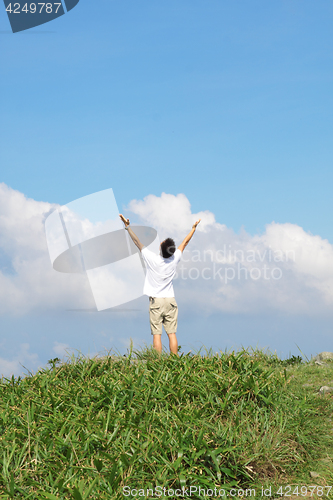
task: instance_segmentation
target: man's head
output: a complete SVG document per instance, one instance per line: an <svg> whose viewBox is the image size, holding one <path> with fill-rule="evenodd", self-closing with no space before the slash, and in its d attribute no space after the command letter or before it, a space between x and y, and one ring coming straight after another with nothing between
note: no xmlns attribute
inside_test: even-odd
<svg viewBox="0 0 333 500"><path fill-rule="evenodd" d="M163 258L167 258L171 257L174 253L176 249L175 243L173 239L169 238L168 238L162 242L160 246L161 250L161 253Z"/></svg>

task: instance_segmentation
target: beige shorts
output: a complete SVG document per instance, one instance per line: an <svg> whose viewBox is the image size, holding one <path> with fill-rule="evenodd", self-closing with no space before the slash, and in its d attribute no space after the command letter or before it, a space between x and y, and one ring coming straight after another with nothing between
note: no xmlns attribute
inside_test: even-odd
<svg viewBox="0 0 333 500"><path fill-rule="evenodd" d="M169 334L176 333L177 329L178 309L177 303L174 297L170 298L157 298L149 297L149 312L151 331L152 335L158 334L161 335L162 333L162 325L163 323L166 333Z"/></svg>

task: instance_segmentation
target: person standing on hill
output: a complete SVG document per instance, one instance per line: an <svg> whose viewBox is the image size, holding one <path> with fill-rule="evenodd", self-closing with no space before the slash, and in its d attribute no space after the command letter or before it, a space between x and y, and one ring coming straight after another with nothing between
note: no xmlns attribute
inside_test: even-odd
<svg viewBox="0 0 333 500"><path fill-rule="evenodd" d="M165 239L160 246L160 255L157 255L143 245L130 227L130 221L121 214L119 215L125 226L131 238L141 253L147 269L143 290L143 294L148 296L150 301L149 310L151 333L153 336L153 346L160 354L162 351L162 343L161 339L162 331L162 323L169 339L169 343L170 353L178 355L178 343L176 335L177 330L178 308L174 295L173 283L173 279L176 272L176 268L181 258L183 251L191 239L201 219L200 219L193 225L191 230L176 250L174 239L169 238Z"/></svg>

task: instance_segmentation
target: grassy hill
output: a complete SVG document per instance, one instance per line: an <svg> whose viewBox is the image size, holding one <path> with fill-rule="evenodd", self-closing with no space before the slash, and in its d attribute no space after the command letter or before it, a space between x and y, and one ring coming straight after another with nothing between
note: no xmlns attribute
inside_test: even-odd
<svg viewBox="0 0 333 500"><path fill-rule="evenodd" d="M307 496L326 498L333 481L333 438L332 428L333 400L331 394L320 395L317 389L333 380L333 363L320 366L294 357L285 361L259 350L225 353L188 354L178 357L164 353L159 357L152 349L142 349L123 357L107 356L97 359L88 359L80 356L58 365L57 360L49 361L51 366L25 378L1 379L0 418L0 498L50 499L190 498L216 498L238 496L257 498L301 498Z"/></svg>

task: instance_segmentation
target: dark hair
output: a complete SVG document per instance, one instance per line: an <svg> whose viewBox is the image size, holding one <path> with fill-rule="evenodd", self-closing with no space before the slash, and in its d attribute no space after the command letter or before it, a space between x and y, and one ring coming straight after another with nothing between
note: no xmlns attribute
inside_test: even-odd
<svg viewBox="0 0 333 500"><path fill-rule="evenodd" d="M170 238L167 238L166 240L161 243L161 251L163 258L167 258L171 257L174 253L176 249L174 240Z"/></svg>

